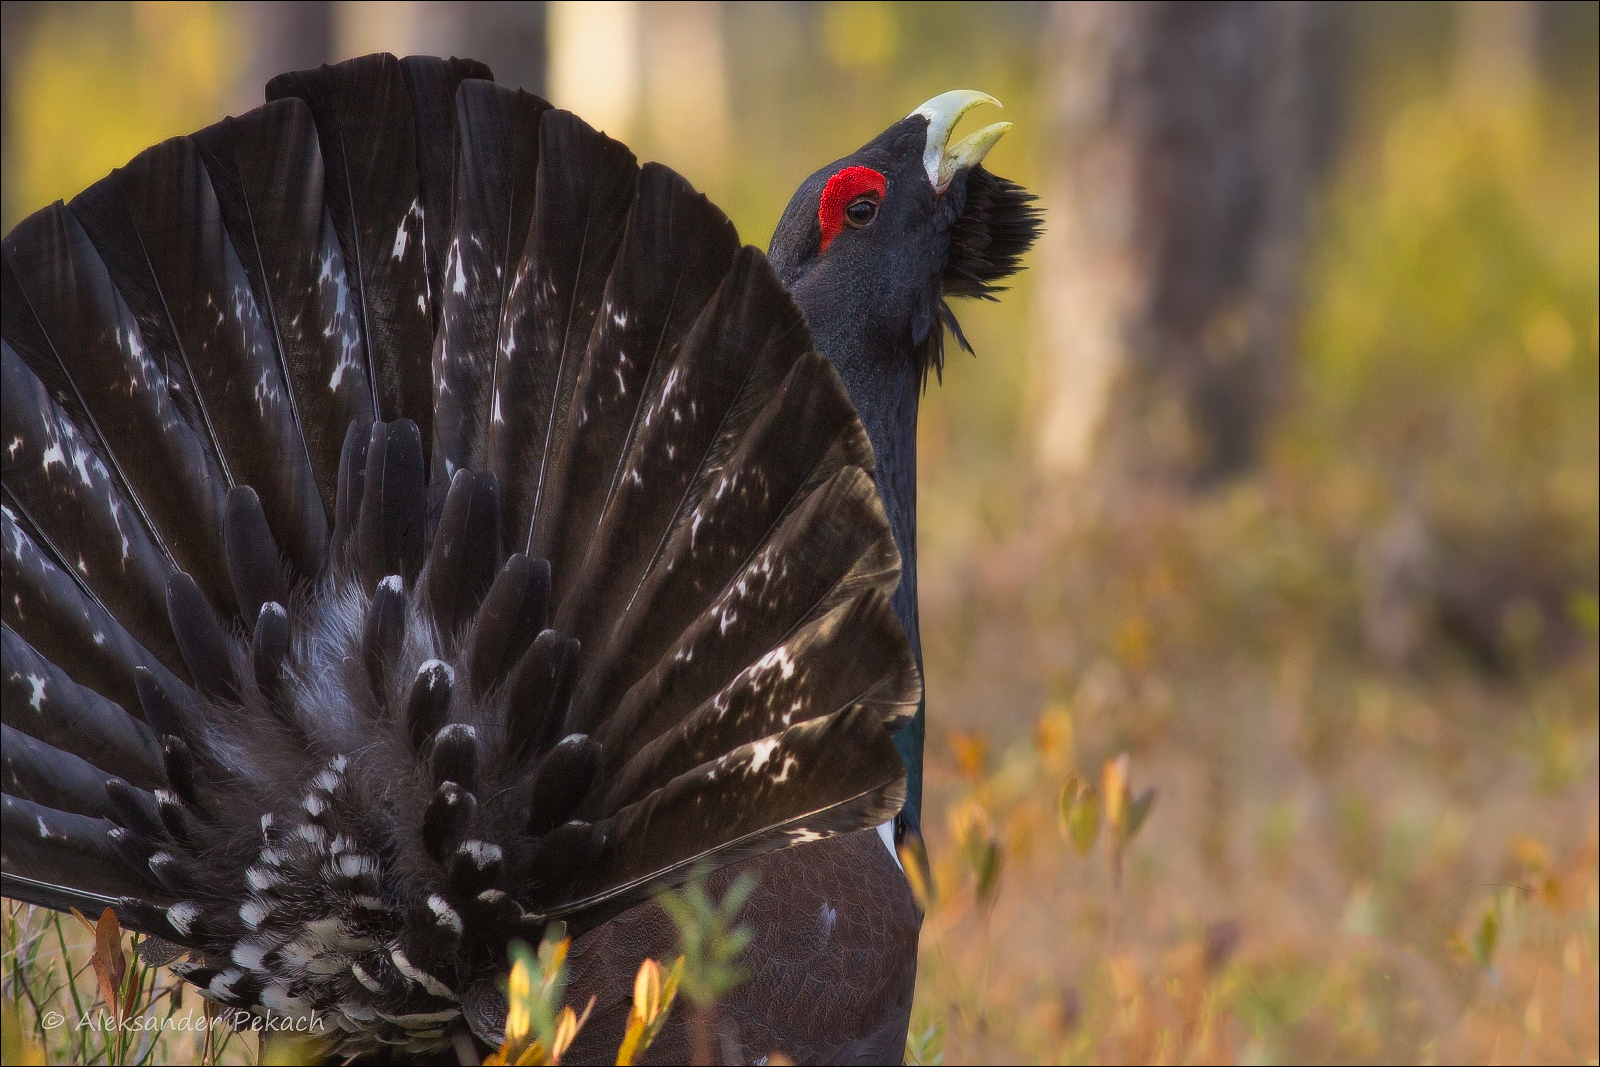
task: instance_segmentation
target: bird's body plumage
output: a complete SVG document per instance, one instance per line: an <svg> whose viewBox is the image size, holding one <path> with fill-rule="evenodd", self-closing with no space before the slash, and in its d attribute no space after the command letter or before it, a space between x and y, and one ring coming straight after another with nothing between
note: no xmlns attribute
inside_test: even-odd
<svg viewBox="0 0 1600 1067"><path fill-rule="evenodd" d="M913 565L915 397L949 315L947 257L981 171L916 200L938 224L914 256L904 314L860 317L779 235L772 265L682 179L532 95L501 88L472 61L374 56L274 79L264 107L151 149L78 196L25 219L4 241L4 893L46 907L111 908L213 1001L328 1020L334 1053L429 1055L467 1032L492 1047L503 1025L506 946L563 919L574 934L574 989L599 1005L575 1057L608 1056L640 958L671 953L676 936L649 895L703 870L747 860L763 878L747 981L722 1008L737 1056L779 1051L806 1061L871 1061L898 1054L909 1013L919 918L894 855L874 828L903 810L907 773L890 735L911 723L921 698ZM836 223L835 264L862 256L854 221ZM651 1057L681 1057L684 1033L675 1021ZM872 194L892 202L905 177L883 168ZM913 146L916 116L890 131ZM905 753L919 789L920 741Z"/></svg>

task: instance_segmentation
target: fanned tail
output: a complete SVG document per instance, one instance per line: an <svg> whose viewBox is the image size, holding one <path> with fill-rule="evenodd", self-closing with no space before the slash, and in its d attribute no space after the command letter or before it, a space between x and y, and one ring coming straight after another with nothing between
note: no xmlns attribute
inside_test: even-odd
<svg viewBox="0 0 1600 1067"><path fill-rule="evenodd" d="M582 931L701 868L877 824L902 806L905 774L890 738L920 699L920 676L888 602L900 565L872 480L872 452L843 387L763 257L687 182L535 97L497 87L470 61L374 56L273 80L267 106L149 150L72 201L26 219L4 242L4 813L3 892L48 907L114 905L126 924L189 954L173 966L214 1001L287 1013L336 1012L344 1051L441 1048L464 1005L491 995L511 937L536 938L558 916Z"/></svg>

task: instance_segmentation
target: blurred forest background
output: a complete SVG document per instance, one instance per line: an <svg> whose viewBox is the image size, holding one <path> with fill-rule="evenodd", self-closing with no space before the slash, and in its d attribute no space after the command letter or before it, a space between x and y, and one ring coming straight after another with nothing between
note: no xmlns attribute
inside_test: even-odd
<svg viewBox="0 0 1600 1067"><path fill-rule="evenodd" d="M1048 232L1013 291L997 304L956 308L979 356L954 358L922 404L920 525L930 762L926 825L934 872L909 1054L914 1062L1598 1062L1597 580L1600 576L1600 86L1596 3L767 3L420 3L4 3L3 225L82 188L147 145L255 105L270 74L377 50L470 55L684 173L731 214L746 241L764 246L797 183L943 89L970 86L998 96L1015 125L987 165L1040 193ZM19 960L4 961L9 1001Z"/></svg>

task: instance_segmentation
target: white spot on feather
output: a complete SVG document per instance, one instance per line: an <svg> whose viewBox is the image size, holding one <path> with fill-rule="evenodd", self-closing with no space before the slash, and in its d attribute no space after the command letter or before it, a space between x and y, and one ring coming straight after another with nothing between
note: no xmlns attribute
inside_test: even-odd
<svg viewBox="0 0 1600 1067"><path fill-rule="evenodd" d="M400 948L396 946L389 951L391 958L398 970L406 977L434 995L452 1001L458 1001L459 997L441 981L412 964Z"/></svg>
<svg viewBox="0 0 1600 1067"><path fill-rule="evenodd" d="M481 870L494 863L500 862L503 855L502 850L495 844L478 840L469 840L462 843L457 850L471 858L477 868Z"/></svg>
<svg viewBox="0 0 1600 1067"><path fill-rule="evenodd" d="M368 853L349 852L339 856L336 862L336 866L340 874L348 878L354 878L373 873L378 869L378 862L375 856Z"/></svg>
<svg viewBox="0 0 1600 1067"><path fill-rule="evenodd" d="M232 986L244 977L244 971L237 969L231 968L213 977L208 986L208 991L215 996L223 998L231 998L233 994Z"/></svg>
<svg viewBox="0 0 1600 1067"><path fill-rule="evenodd" d="M259 892L279 884L283 881L281 874L271 868L260 866L252 866L246 871L247 883L252 891Z"/></svg>
<svg viewBox="0 0 1600 1067"><path fill-rule="evenodd" d="M239 917L248 929L255 930L265 921L271 910L270 906L260 899L252 898L239 908Z"/></svg>
<svg viewBox="0 0 1600 1067"><path fill-rule="evenodd" d="M351 1000L343 1000L338 1002L337 1010L351 1020L364 1023L373 1022L379 1015L374 1009Z"/></svg>
<svg viewBox="0 0 1600 1067"><path fill-rule="evenodd" d="M264 957L269 949L267 945L257 941L241 941L233 949L231 957L236 964L248 970L256 972L265 972L267 969L264 961Z"/></svg>
<svg viewBox="0 0 1600 1067"><path fill-rule="evenodd" d="M465 295L467 285L459 247L459 241L453 241L450 254L450 260L448 268L451 272L450 284L452 292L459 295Z"/></svg>
<svg viewBox="0 0 1600 1067"><path fill-rule="evenodd" d="M296 1018L305 1018L311 1010L310 1005L305 1000L289 995L286 986L275 983L262 991L260 998L262 1006L289 1017Z"/></svg>
<svg viewBox="0 0 1600 1067"><path fill-rule="evenodd" d="M424 662L418 669L418 678L427 674L430 691L442 681L450 684L454 684L455 672L451 665L441 660L431 659Z"/></svg>
<svg viewBox="0 0 1600 1067"><path fill-rule="evenodd" d="M192 902L178 902L166 908L166 918L175 931L184 936L188 936L191 932L193 924L200 914L200 907Z"/></svg>
<svg viewBox="0 0 1600 1067"><path fill-rule="evenodd" d="M42 710L42 705L46 697L47 679L31 673L26 677L31 688L30 705L36 712Z"/></svg>
<svg viewBox="0 0 1600 1067"><path fill-rule="evenodd" d="M352 974L360 984L371 992L378 994L383 993L383 986L366 971L359 962L352 961L350 965L350 970Z"/></svg>
<svg viewBox="0 0 1600 1067"><path fill-rule="evenodd" d="M759 660L756 665L758 669L771 669L774 665L778 667L784 680L791 678L795 670L795 665L793 659L789 654L786 646L779 646L768 653Z"/></svg>
<svg viewBox="0 0 1600 1067"><path fill-rule="evenodd" d="M749 767L751 773L757 772L766 764L779 744L778 738L768 738L752 743L752 749L753 753Z"/></svg>
<svg viewBox="0 0 1600 1067"><path fill-rule="evenodd" d="M436 922L440 925L448 928L458 935L463 932L463 923L458 913L439 894L430 894L427 900L427 905L434 915Z"/></svg>

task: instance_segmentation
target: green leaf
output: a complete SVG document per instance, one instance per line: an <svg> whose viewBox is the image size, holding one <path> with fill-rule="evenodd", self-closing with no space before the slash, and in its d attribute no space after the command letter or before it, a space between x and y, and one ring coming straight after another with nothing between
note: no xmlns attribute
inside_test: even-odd
<svg viewBox="0 0 1600 1067"><path fill-rule="evenodd" d="M1471 948L1474 959L1486 970L1491 967L1494 954L1498 944L1500 921L1498 902L1485 912L1472 939Z"/></svg>
<svg viewBox="0 0 1600 1067"><path fill-rule="evenodd" d="M1001 847L997 839L986 840L979 850L975 865L976 883L975 892L979 905L985 907L991 904L998 888L1003 856Z"/></svg>
<svg viewBox="0 0 1600 1067"><path fill-rule="evenodd" d="M1058 803L1059 828L1062 836L1080 856L1086 856L1093 847L1098 834L1100 822L1100 808L1097 794L1094 788L1085 784L1074 774L1063 786Z"/></svg>
<svg viewBox="0 0 1600 1067"><path fill-rule="evenodd" d="M1153 806L1157 795L1156 789L1152 787L1144 790L1127 805L1124 841L1131 841L1140 829Z"/></svg>
<svg viewBox="0 0 1600 1067"><path fill-rule="evenodd" d="M1567 608L1569 616L1593 638L1600 635L1600 598L1595 593L1584 590L1574 590L1567 599Z"/></svg>
<svg viewBox="0 0 1600 1067"><path fill-rule="evenodd" d="M704 876L701 872L680 891L660 894L656 899L678 928L684 963L681 985L684 994L700 1008L709 1008L747 977L737 962L751 940L751 930L734 924L756 886L756 879L747 873L740 876L717 903L712 902L704 887Z"/></svg>
<svg viewBox="0 0 1600 1067"><path fill-rule="evenodd" d="M914 1067L942 1067L944 1060L942 1047L944 1032L943 1022L935 1021L920 1033L909 1031L907 1035L904 1059L905 1063Z"/></svg>

